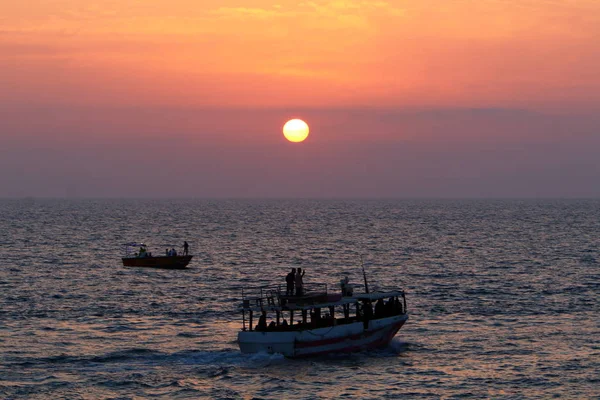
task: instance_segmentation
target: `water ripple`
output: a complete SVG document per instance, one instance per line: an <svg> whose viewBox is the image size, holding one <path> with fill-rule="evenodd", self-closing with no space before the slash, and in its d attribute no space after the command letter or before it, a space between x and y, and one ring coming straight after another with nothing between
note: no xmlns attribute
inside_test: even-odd
<svg viewBox="0 0 600 400"><path fill-rule="evenodd" d="M239 398L290 399L361 398L599 398L600 338L598 291L600 287L600 201L287 201L252 201L38 200L0 200L0 256L4 263L0 273L0 398ZM388 348L373 352L295 360L267 354L240 355L235 339L241 323L235 307L241 286L281 283L290 264L302 265L307 271L306 281L326 282L334 287L345 273L358 285L363 281L357 257L364 253L372 285L405 286L412 318ZM187 271L128 269L120 266L120 244L132 240L147 241L155 253L188 240L196 257Z"/></svg>

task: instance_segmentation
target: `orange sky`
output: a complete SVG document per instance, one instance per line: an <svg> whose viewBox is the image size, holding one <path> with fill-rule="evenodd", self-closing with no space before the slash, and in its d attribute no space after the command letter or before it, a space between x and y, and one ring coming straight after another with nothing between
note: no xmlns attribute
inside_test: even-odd
<svg viewBox="0 0 600 400"><path fill-rule="evenodd" d="M0 0L0 196L203 197L600 197L600 161L600 0L301 0ZM280 130L287 118L306 118L312 132L303 144L286 143Z"/></svg>
<svg viewBox="0 0 600 400"><path fill-rule="evenodd" d="M325 0L303 1L275 0L100 0L91 2L78 0L37 0L33 2L0 0L0 103L70 105L258 107L336 107L357 106L380 107L504 107L570 109L597 109L600 99L600 0L435 0L407 1Z"/></svg>

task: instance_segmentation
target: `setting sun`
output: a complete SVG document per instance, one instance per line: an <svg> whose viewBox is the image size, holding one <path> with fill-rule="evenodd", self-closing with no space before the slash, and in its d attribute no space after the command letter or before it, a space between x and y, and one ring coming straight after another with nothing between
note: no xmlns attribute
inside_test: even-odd
<svg viewBox="0 0 600 400"><path fill-rule="evenodd" d="M283 128L283 133L286 139L292 142L300 142L304 141L307 137L309 133L309 128L306 122L302 120L298 119L294 119L287 121Z"/></svg>

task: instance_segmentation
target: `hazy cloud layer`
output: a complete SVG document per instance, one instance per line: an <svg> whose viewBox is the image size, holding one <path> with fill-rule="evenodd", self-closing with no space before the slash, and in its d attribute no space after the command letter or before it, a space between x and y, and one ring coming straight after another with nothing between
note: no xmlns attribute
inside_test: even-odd
<svg viewBox="0 0 600 400"><path fill-rule="evenodd" d="M312 133L306 143L288 144L279 132L283 122L295 114L289 110L256 110L76 109L69 112L53 109L40 109L35 113L13 110L10 116L3 114L0 129L14 133L3 139L0 154L0 196L171 197L540 197L600 197L600 158L596 156L600 143L600 117L587 115L550 115L517 110L369 110L363 109L303 110L302 114L311 122ZM174 132L172 126L183 127Z"/></svg>

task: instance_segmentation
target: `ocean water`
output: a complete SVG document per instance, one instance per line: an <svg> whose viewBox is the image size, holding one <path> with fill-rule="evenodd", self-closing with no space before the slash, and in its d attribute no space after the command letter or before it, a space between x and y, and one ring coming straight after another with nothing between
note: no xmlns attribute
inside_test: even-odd
<svg viewBox="0 0 600 400"><path fill-rule="evenodd" d="M0 200L0 398L56 399L141 398L281 399L500 398L600 398L600 200L498 201L330 201L56 200ZM334 286L346 273L355 284L362 283L359 255L363 254L371 287L400 286L406 290L410 319L387 348L372 352L294 360L275 355L241 355L235 341L242 319L237 310L241 287L282 283L290 265L306 268L305 282L324 282ZM126 268L121 265L122 242L144 240L155 254L188 241L195 256L188 270L178 271Z"/></svg>

